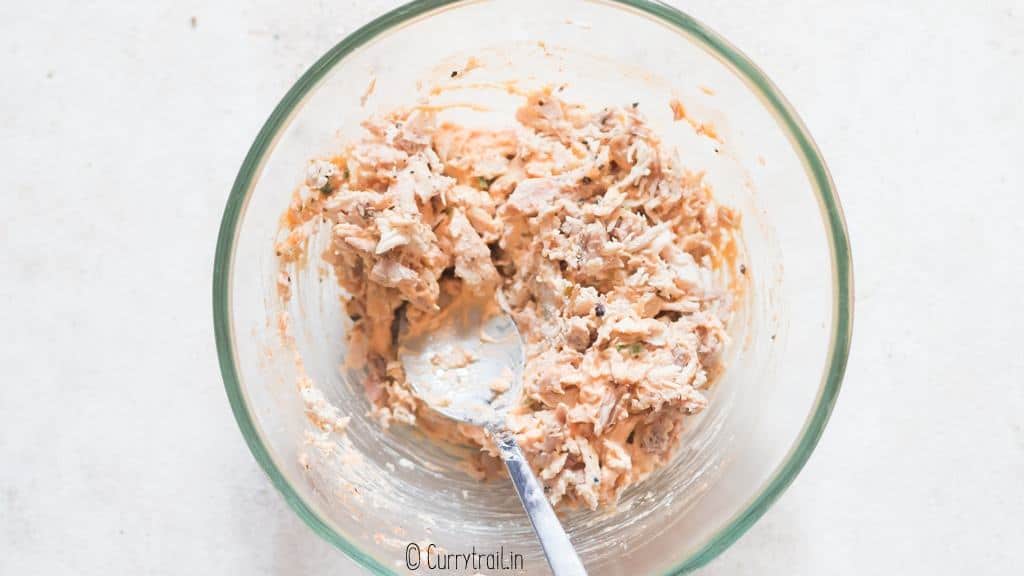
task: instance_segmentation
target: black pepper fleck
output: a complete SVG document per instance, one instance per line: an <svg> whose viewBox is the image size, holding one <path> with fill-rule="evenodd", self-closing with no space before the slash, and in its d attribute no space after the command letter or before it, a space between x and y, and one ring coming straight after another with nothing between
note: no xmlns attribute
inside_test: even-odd
<svg viewBox="0 0 1024 576"><path fill-rule="evenodd" d="M639 104L639 102L634 102L631 105L634 109L638 108Z"/></svg>
<svg viewBox="0 0 1024 576"><path fill-rule="evenodd" d="M745 275L746 273L746 267L744 264L740 264L739 267L739 273Z"/></svg>
<svg viewBox="0 0 1024 576"><path fill-rule="evenodd" d="M451 70L450 76L451 78L455 78L458 74L458 72L457 70L453 70L452 72Z"/></svg>
<svg viewBox="0 0 1024 576"><path fill-rule="evenodd" d="M600 303L598 303L595 308L595 315L598 317L602 317L604 316L606 311L604 305Z"/></svg>

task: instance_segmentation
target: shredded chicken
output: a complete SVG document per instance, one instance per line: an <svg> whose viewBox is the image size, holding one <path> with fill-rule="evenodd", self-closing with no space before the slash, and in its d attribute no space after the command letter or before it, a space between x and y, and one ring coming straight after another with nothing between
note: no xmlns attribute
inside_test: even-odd
<svg viewBox="0 0 1024 576"><path fill-rule="evenodd" d="M734 255L739 214L717 203L700 173L684 170L675 156L664 149L635 106L610 107L594 112L562 101L548 89L531 94L516 115L517 125L508 130L482 131L440 122L432 112L404 109L363 123L368 135L333 157L311 161L306 182L283 218L284 232L275 249L284 266L300 261L315 218L330 224L331 240L323 256L348 294L347 311L355 324L348 338L360 342L368 372L365 387L379 421L438 426L441 420L411 392L396 356L395 327L401 309L411 322L436 316L462 289L485 295L501 291L526 342L524 393L507 421L554 503L592 508L615 503L621 491L668 461L678 443L684 420L707 406L705 391L721 371L731 293L714 287L713 274ZM485 435L467 426L451 424L445 436L479 444L493 456ZM318 421L331 421L335 416L318 397L310 399ZM279 279L281 297L289 297L289 276ZM500 392L509 384L498 381L491 388Z"/></svg>
<svg viewBox="0 0 1024 576"><path fill-rule="evenodd" d="M431 364L439 368L447 370L462 368L467 366L477 361L477 359L474 354L460 347L455 347L447 352L447 354L435 354L430 358Z"/></svg>

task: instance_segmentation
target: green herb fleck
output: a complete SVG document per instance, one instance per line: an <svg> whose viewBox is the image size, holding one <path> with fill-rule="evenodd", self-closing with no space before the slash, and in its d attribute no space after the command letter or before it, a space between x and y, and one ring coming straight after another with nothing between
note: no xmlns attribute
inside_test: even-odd
<svg viewBox="0 0 1024 576"><path fill-rule="evenodd" d="M493 178L487 178L480 176L476 178L478 186L481 190L488 190L495 179Z"/></svg>
<svg viewBox="0 0 1024 576"><path fill-rule="evenodd" d="M623 352L624 350L628 350L630 354L634 355L639 355L643 350L642 344L637 342L638 343L626 344L618 344L616 348L619 352Z"/></svg>

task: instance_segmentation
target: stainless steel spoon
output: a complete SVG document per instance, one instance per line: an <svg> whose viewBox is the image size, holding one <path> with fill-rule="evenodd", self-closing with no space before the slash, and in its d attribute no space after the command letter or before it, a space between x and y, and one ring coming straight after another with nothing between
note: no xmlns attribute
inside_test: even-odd
<svg viewBox="0 0 1024 576"><path fill-rule="evenodd" d="M408 381L418 396L435 410L452 419L484 428L495 441L522 504L529 517L554 576L586 576L586 570L512 434L506 427L505 420L508 411L521 396L524 356L522 340L514 321L504 313L488 313L488 307L473 301L456 301L446 311L445 321L413 334L403 322L399 336L399 354Z"/></svg>

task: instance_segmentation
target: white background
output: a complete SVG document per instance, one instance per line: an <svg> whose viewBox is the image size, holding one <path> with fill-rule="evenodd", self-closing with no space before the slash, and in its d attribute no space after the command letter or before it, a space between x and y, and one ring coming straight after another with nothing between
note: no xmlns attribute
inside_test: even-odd
<svg viewBox="0 0 1024 576"><path fill-rule="evenodd" d="M305 68L348 32L395 4L387 1L114 2L4 0L0 6L0 190L0 327L0 574L353 574L356 566L309 531L287 507L252 459L231 416L216 364L211 317L211 270L217 226L233 178L251 141L274 105ZM753 529L702 574L1017 574L1024 563L1024 266L1020 247L1024 240L1024 6L1009 1L688 1L675 3L729 38L765 69L802 114L831 166L848 218L855 260L857 305L852 355L840 400L819 447L792 487Z"/></svg>

